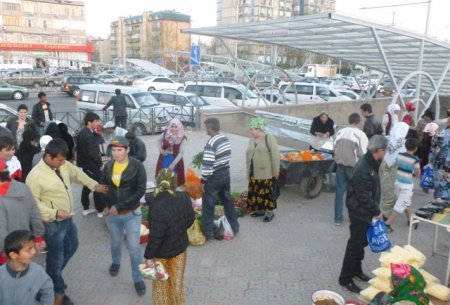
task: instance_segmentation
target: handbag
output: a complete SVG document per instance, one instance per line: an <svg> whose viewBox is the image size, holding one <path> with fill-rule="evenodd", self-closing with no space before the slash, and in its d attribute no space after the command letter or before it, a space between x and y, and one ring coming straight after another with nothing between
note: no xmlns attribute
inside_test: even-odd
<svg viewBox="0 0 450 305"><path fill-rule="evenodd" d="M274 201L280 196L280 187L279 182L277 178L273 177L272 180L272 186L270 190L270 194L272 198L273 202ZM265 136L265 141L267 148L269 152L270 158L272 159L270 147L268 143L267 136L266 134Z"/></svg>
<svg viewBox="0 0 450 305"><path fill-rule="evenodd" d="M433 167L432 166L431 164L427 164L423 169L423 173L420 182L420 187L424 189L433 189L434 187Z"/></svg>
<svg viewBox="0 0 450 305"><path fill-rule="evenodd" d="M195 219L193 224L192 225L187 231L188 238L189 242L190 245L195 246L201 246L205 243L206 239L201 229L200 224L198 219Z"/></svg>
<svg viewBox="0 0 450 305"><path fill-rule="evenodd" d="M166 281L169 277L169 276L163 265L159 260L153 259L150 264L151 265L144 264L140 264L138 267L142 276L147 279L162 281Z"/></svg>
<svg viewBox="0 0 450 305"><path fill-rule="evenodd" d="M386 226L382 220L378 219L373 221L372 222L367 231L367 238L370 248L373 253L379 253L390 249L392 245L389 239L388 239Z"/></svg>

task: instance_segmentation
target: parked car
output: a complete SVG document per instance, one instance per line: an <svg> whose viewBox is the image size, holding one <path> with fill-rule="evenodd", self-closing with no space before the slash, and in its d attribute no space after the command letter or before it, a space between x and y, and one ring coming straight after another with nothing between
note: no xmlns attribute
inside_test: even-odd
<svg viewBox="0 0 450 305"><path fill-rule="evenodd" d="M173 108L174 114L171 116L180 119L184 123L188 125L195 125L195 116L197 108L197 104L200 110L213 110L224 109L218 106L209 104L207 101L200 96L196 96L195 94L181 91L152 91L151 93L155 98L158 102L172 105L177 106Z"/></svg>
<svg viewBox="0 0 450 305"><path fill-rule="evenodd" d="M397 92L394 83L391 81L387 81L389 80L385 81L384 81L380 90L381 93L385 96L392 96Z"/></svg>
<svg viewBox="0 0 450 305"><path fill-rule="evenodd" d="M120 79L119 76L111 74L99 74L95 76L95 77L103 82L103 83L108 84L118 84L120 83Z"/></svg>
<svg viewBox="0 0 450 305"><path fill-rule="evenodd" d="M334 89L348 90L350 87L346 85L344 81L340 79L324 79L326 80L322 80L320 83L327 85Z"/></svg>
<svg viewBox="0 0 450 305"><path fill-rule="evenodd" d="M399 95L404 98L415 98L416 94L416 89L401 89ZM419 97L424 97L425 95L425 94L422 90L419 95Z"/></svg>
<svg viewBox="0 0 450 305"><path fill-rule="evenodd" d="M89 84L103 84L103 82L95 77L89 76L70 76L65 79L62 84L62 91L65 92L70 96L78 96L80 92L80 85Z"/></svg>
<svg viewBox="0 0 450 305"><path fill-rule="evenodd" d="M9 99L20 100L29 96L29 91L26 87L16 86L3 81L0 81L0 99Z"/></svg>
<svg viewBox="0 0 450 305"><path fill-rule="evenodd" d="M221 107L229 107L234 108L238 106L241 107L262 107L270 105L268 101L262 97L259 97L245 86L226 83L204 82L186 82L185 92L193 93L203 97L208 103Z"/></svg>
<svg viewBox="0 0 450 305"><path fill-rule="evenodd" d="M4 104L1 104L0 102L0 126L5 127L9 119L12 118L17 117L18 114L16 110Z"/></svg>
<svg viewBox="0 0 450 305"><path fill-rule="evenodd" d="M184 90L184 85L181 83L176 82L169 78L165 77L160 77L151 76L140 79L134 81L132 87L138 88L144 90L150 91L157 90L176 90L180 91Z"/></svg>
<svg viewBox="0 0 450 305"><path fill-rule="evenodd" d="M86 85L80 85L80 92L77 104L77 110L82 111L92 111L97 113L103 122L110 120L113 116L113 106L109 107L105 113L102 108L110 101L111 97L115 95L115 91L117 88L121 90L121 94L124 96L127 103L128 115L128 127L137 135L150 134L148 133L159 132L163 130L167 124L170 118L169 114L174 106L159 103L149 92L135 88L114 85L100 84L90 84Z"/></svg>
<svg viewBox="0 0 450 305"><path fill-rule="evenodd" d="M347 96L354 100L359 100L360 98L360 96L358 94L351 90L341 90L337 89L339 90L335 90L342 95Z"/></svg>
<svg viewBox="0 0 450 305"><path fill-rule="evenodd" d="M290 101L287 103L295 103L295 101L302 103L303 102L326 102L347 101L352 99L348 97L341 95L335 90L324 84L314 83L294 82L295 88L292 84L285 90L284 96Z"/></svg>
<svg viewBox="0 0 450 305"><path fill-rule="evenodd" d="M80 70L58 70L48 75L47 80L47 86L53 87L53 86L57 85L61 85L65 78L69 76L82 76L84 71Z"/></svg>
<svg viewBox="0 0 450 305"><path fill-rule="evenodd" d="M14 70L7 73L2 76L2 80L10 84L19 86L30 87L34 87L38 88L42 86L47 86L47 77L44 71L40 70L26 70Z"/></svg>

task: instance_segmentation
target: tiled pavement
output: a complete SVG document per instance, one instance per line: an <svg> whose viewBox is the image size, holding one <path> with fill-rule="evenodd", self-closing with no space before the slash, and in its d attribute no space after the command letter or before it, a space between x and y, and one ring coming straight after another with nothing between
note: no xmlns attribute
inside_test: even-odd
<svg viewBox="0 0 450 305"><path fill-rule="evenodd" d="M353 299L358 297L342 290L337 282L348 235L348 221L339 228L333 226L333 206L334 194L323 191L320 196L312 200L306 200L299 196L297 186L287 186L282 192L274 220L268 224L250 217L240 218L241 227L239 235L232 241L212 241L201 247L189 247L186 274L185 278L187 299L186 305L252 305L297 305L311 304L311 293L318 289L331 289L344 294L345 297ZM106 305L151 304L151 283L147 281L147 294L143 297L138 297L133 288L128 256L124 246L122 266L118 278L111 278L108 273L108 268L111 262L109 251L109 240L104 220L97 219L95 215L81 217L81 203L74 218L78 226L80 245L79 250L69 264L64 274L68 287L67 293L77 305ZM431 250L433 227L421 224L413 239L413 245L423 251L428 257L426 268L441 279L445 276L445 257L431 257ZM233 191L242 191L246 190L245 165L244 157L248 139L231 135L233 154L231 166ZM185 160L189 163L195 153L201 150L208 137L202 133L192 132L188 134L188 147ZM143 137L148 147L148 157L145 163L148 177L153 177L157 154L156 136ZM395 232L390 236L394 244L404 245L407 240L407 228L405 219L400 217L394 225ZM367 248L364 270L369 271L378 266L378 256L373 254ZM413 201L415 207L427 201L431 196L417 191ZM439 244L440 249L448 252L450 241L448 234L442 232ZM79 201L81 187L75 186L75 200Z"/></svg>

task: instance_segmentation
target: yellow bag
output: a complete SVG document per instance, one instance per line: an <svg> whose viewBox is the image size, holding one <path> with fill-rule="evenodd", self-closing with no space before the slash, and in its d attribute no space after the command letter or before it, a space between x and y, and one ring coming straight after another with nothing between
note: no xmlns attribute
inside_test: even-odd
<svg viewBox="0 0 450 305"><path fill-rule="evenodd" d="M187 231L188 236L189 244L193 246L202 246L206 241L206 239L201 229L200 224L198 219L195 219L193 224L192 225Z"/></svg>

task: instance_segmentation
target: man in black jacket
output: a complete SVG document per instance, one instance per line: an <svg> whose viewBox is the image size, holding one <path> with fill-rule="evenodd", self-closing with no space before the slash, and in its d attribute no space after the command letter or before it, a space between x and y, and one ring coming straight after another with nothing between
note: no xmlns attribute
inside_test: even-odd
<svg viewBox="0 0 450 305"><path fill-rule="evenodd" d="M348 186L346 204L348 209L350 221L350 237L347 244L346 250L339 280L339 284L352 292L358 293L362 290L354 283L353 279L355 276L363 281L369 281L370 277L363 273L362 266L362 261L364 258L364 249L368 244L366 236L367 231L373 219L381 217L381 213L379 207L381 192L378 172L380 164L385 154L388 142L384 136L379 135L375 135L369 142L366 154L360 159L356 165L351 179Z"/></svg>
<svg viewBox="0 0 450 305"><path fill-rule="evenodd" d="M141 255L140 240L140 229L142 218L142 213L140 207L140 200L145 194L147 181L145 169L141 162L133 158L129 157L129 141L124 137L114 137L111 142L113 159L106 164L104 170L104 180L108 186L107 201L107 207L104 212L108 215L106 221L110 233L112 262L109 271L110 275L114 277L118 275L120 267L121 255L121 245L124 238L124 232L125 230L127 248L130 256L132 275L136 292L140 296L144 295L146 288L139 270L138 266L143 263L143 259Z"/></svg>
<svg viewBox="0 0 450 305"><path fill-rule="evenodd" d="M77 154L77 166L81 167L84 172L91 178L98 182L100 182L102 175L101 169L103 164L99 147L95 133L96 128L98 127L100 118L96 113L88 112L84 118L85 127L80 131L77 137L77 144L76 148ZM92 192L87 187L83 187L81 197L81 201L83 208L83 216L86 216L97 211L97 216L102 219L103 215L103 211L105 207L105 198L103 194L97 193L93 194L95 209L89 209L90 204L89 195Z"/></svg>
<svg viewBox="0 0 450 305"><path fill-rule="evenodd" d="M115 120L115 125L122 128L127 129L127 117L126 102L125 97L121 95L121 90L119 89L115 89L116 96L111 97L110 101L107 103L103 109L104 111L108 109L112 104L113 106L113 113Z"/></svg>
<svg viewBox="0 0 450 305"><path fill-rule="evenodd" d="M52 112L50 108L50 104L48 103L46 93L44 92L39 92L38 96L39 102L34 105L32 111L32 119L34 120L35 124L39 129L40 135L43 135L46 123L53 120L53 116Z"/></svg>
<svg viewBox="0 0 450 305"><path fill-rule="evenodd" d="M130 145L130 156L142 162L144 162L146 158L147 155L145 143L140 139L133 133L132 132L128 132L125 136L129 141Z"/></svg>
<svg viewBox="0 0 450 305"><path fill-rule="evenodd" d="M366 103L360 106L361 113L365 118L365 122L363 128L364 133L365 133L369 140L375 135L381 135L383 131L381 124L376 118L374 114L373 115L372 105Z"/></svg>

